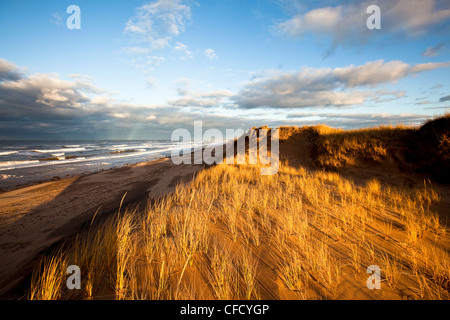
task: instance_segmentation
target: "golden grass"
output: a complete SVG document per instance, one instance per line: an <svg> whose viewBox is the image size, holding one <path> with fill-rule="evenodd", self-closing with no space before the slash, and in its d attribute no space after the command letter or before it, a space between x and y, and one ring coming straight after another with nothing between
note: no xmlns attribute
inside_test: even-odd
<svg viewBox="0 0 450 320"><path fill-rule="evenodd" d="M42 270L42 273L34 273L31 281L32 283L30 294L30 300L55 300L61 298L61 291L60 289L64 281L64 276L67 266L63 256L57 252L52 256L43 258L40 262L37 267L38 270Z"/></svg>
<svg viewBox="0 0 450 320"><path fill-rule="evenodd" d="M382 270L382 291L389 288L384 298L448 299L450 283L449 241L446 229L429 207L440 200L438 192L429 182L419 189L397 189L385 186L375 180L369 181L366 186L357 186L337 173L323 172L311 172L282 163L278 175L261 177L258 165L220 165L201 171L191 183L178 187L174 193L150 206L144 212L128 209L107 219L104 223L64 245L56 254L43 258L33 275L29 299L257 299L342 299L354 297L353 292L363 291L368 297L381 298L376 290L370 291L365 286L367 276L364 272L369 265L378 265ZM77 264L82 270L82 290L68 290L65 286L67 265Z"/></svg>
<svg viewBox="0 0 450 320"><path fill-rule="evenodd" d="M398 148L399 142L404 140L404 137L415 129L402 126L390 127L385 127L341 132L334 129L323 126L316 129L319 134L316 144L317 150L317 157L316 162L321 166L333 168L340 168L349 165L354 165L361 160L366 161L379 162L386 158L390 154L389 149L393 149Z"/></svg>
<svg viewBox="0 0 450 320"><path fill-rule="evenodd" d="M159 200L142 212L128 208L66 243L53 254L45 256L36 267L32 277L29 299L352 299L367 298L376 299L449 299L450 279L449 239L446 227L432 208L441 201L440 194L430 181L425 181L422 187L398 189L373 179L360 186L336 173L324 171L309 172L305 168L292 166L286 161L281 164L277 176L260 176L260 165L218 165L202 171L188 185L179 185L172 194ZM287 141L295 135L307 133L313 143L313 160L319 167L336 169L363 161L379 162L394 153L396 148L405 147L403 140L418 130L410 127L393 126L347 131L321 125L312 127L281 127L279 139ZM66 267L73 263L82 269L82 290L69 290L65 287ZM376 264L382 269L382 290L371 290L366 287L366 268ZM448 159L448 135L444 135L439 139L441 157Z"/></svg>
<svg viewBox="0 0 450 320"><path fill-rule="evenodd" d="M326 125L314 125L316 126L290 127L280 127L280 140L289 141L293 144L294 142L291 137L303 134L309 137L313 144L313 161L317 167L337 169L347 166L351 166L355 165L361 161L379 162L385 159L399 149L405 147L405 141L411 138L411 134L417 132L418 128L401 125L391 126L393 125L371 128L352 130L345 130L333 128ZM443 137L441 144L446 145L446 137Z"/></svg>

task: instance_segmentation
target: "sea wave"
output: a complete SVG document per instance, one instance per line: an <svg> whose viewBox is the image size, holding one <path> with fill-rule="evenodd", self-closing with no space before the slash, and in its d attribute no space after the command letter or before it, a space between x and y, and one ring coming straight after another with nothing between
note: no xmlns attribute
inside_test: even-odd
<svg viewBox="0 0 450 320"><path fill-rule="evenodd" d="M9 155L15 154L19 152L17 151L6 151L4 152L0 152L0 156Z"/></svg>
<svg viewBox="0 0 450 320"><path fill-rule="evenodd" d="M20 165L20 166L22 165L35 164L41 162L38 160L30 160L28 161L10 161L0 162L0 168L5 167Z"/></svg>
<svg viewBox="0 0 450 320"><path fill-rule="evenodd" d="M78 157L73 159L68 160L64 160L64 158L56 158L55 160L51 159L45 159L25 161L12 161L0 162L0 171L26 168L52 165L63 164L68 164L70 163L86 161L85 157Z"/></svg>
<svg viewBox="0 0 450 320"><path fill-rule="evenodd" d="M76 152L85 151L87 150L83 147L78 148L78 147L76 148L65 148L61 149L43 150L32 150L33 152L40 153L51 153L49 154L56 153L66 152L64 153L72 152Z"/></svg>
<svg viewBox="0 0 450 320"><path fill-rule="evenodd" d="M147 159L142 157L149 155L161 154L161 156L175 149L191 149L192 146L188 145L178 144L175 148L171 146L160 146L163 148L154 148L153 150L139 149L132 152L123 152L111 154L85 157L87 156L80 157L67 155L69 149L41 150L35 150L35 152L46 153L53 155L47 158L23 161L10 161L0 162L0 171L46 166L72 164L82 162L96 163L103 162L113 163L117 160L123 158L136 158L136 162L141 161L146 161ZM65 151L66 156L59 156L60 152L56 151ZM76 150L85 150L85 148L76 148Z"/></svg>
<svg viewBox="0 0 450 320"><path fill-rule="evenodd" d="M148 145L134 145L129 146L125 145L121 145L119 146L112 146L111 149L123 150L138 149L147 149L148 147Z"/></svg>

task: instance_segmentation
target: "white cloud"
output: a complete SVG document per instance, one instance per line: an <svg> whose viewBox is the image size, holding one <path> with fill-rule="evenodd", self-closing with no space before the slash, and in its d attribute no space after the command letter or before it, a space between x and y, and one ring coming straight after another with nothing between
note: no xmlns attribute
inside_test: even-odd
<svg viewBox="0 0 450 320"><path fill-rule="evenodd" d="M214 91L210 92L204 92L190 93L186 90L181 98L176 99L168 100L168 103L173 106L182 107L202 107L200 108L209 107L217 107L222 106L225 104L229 104L228 98L234 95L232 92L227 90Z"/></svg>
<svg viewBox="0 0 450 320"><path fill-rule="evenodd" d="M52 16L52 22L56 24L58 26L62 25L63 20L60 14L58 13L53 13Z"/></svg>
<svg viewBox="0 0 450 320"><path fill-rule="evenodd" d="M177 88L178 95L183 96L187 95L190 87L192 85L193 81L192 79L185 77L175 80L174 83Z"/></svg>
<svg viewBox="0 0 450 320"><path fill-rule="evenodd" d="M189 6L185 4L180 0L159 0L145 4L138 8L135 16L129 19L125 28L125 33L129 34L134 37L139 41L148 43L152 49L161 49L167 47L172 37L177 36L185 30L185 26L191 20L191 11Z"/></svg>
<svg viewBox="0 0 450 320"><path fill-rule="evenodd" d="M133 47L126 47L122 49L122 51L128 54L133 54L137 55L146 54L150 52L150 49L148 48L135 46Z"/></svg>
<svg viewBox="0 0 450 320"><path fill-rule="evenodd" d="M165 37L163 38L155 39L154 41L153 38L150 42L150 47L153 49L158 50L163 49L169 46L169 42L171 39L171 37Z"/></svg>
<svg viewBox="0 0 450 320"><path fill-rule="evenodd" d="M0 83L0 117L5 119L18 117L39 118L72 118L91 113L96 111L89 104L92 95L102 91L84 82L63 80L51 75L35 74L13 81L9 81Z"/></svg>
<svg viewBox="0 0 450 320"><path fill-rule="evenodd" d="M128 118L130 117L130 113L126 112L128 113L122 113L116 112L111 114L113 117L121 119Z"/></svg>
<svg viewBox="0 0 450 320"><path fill-rule="evenodd" d="M250 127L249 121L232 116L225 116L214 113L200 112L194 112L185 108L169 104L157 105L149 105L126 103L110 98L111 94L90 84L85 75L73 75L75 79L69 80L62 80L57 75L39 74L26 74L12 62L2 59L0 63L0 116L2 120L0 124L0 136L10 138L22 138L27 139L41 137L51 138L112 139L153 138L170 139L170 134L176 127L192 125L195 120L203 120L206 126L221 128L227 123L246 123ZM224 91L214 91L192 94L199 100L209 100L212 105L215 99L220 100L230 96L232 92ZM193 81L187 78L183 78L176 82L180 85L188 85Z"/></svg>
<svg viewBox="0 0 450 320"><path fill-rule="evenodd" d="M208 49L206 49L205 52L206 57L210 60L218 59L218 57L214 50L210 48Z"/></svg>
<svg viewBox="0 0 450 320"><path fill-rule="evenodd" d="M76 73L72 73L67 76L73 79L75 79L89 81L93 79L93 77L88 75Z"/></svg>
<svg viewBox="0 0 450 320"><path fill-rule="evenodd" d="M159 66L162 63L166 61L166 59L164 57L160 56L147 56L146 59L148 62L148 64L153 65Z"/></svg>
<svg viewBox="0 0 450 320"><path fill-rule="evenodd" d="M399 124L408 125L420 125L427 120L428 120L429 116L421 114L406 114L372 113L322 113L313 112L309 113L296 113L288 115L287 119L295 120L298 125L303 125L326 124L333 127L350 128L357 128L374 127L382 125L395 125Z"/></svg>
<svg viewBox="0 0 450 320"><path fill-rule="evenodd" d="M154 56L148 55L146 56L137 56L129 60L124 60L125 63L134 67L141 69L147 70L152 70L154 66L159 66L167 60L162 56Z"/></svg>
<svg viewBox="0 0 450 320"><path fill-rule="evenodd" d="M345 82L346 86L376 85L380 83L393 82L405 77L410 74L422 72L442 68L450 67L450 62L438 63L427 63L411 66L401 61L396 61L384 62L382 59L377 61L369 62L364 65L356 67L352 66L344 68L335 68L335 75L340 81Z"/></svg>
<svg viewBox="0 0 450 320"><path fill-rule="evenodd" d="M8 81L17 80L21 79L24 75L20 68L12 62L2 58L0 58L0 83L3 81Z"/></svg>
<svg viewBox="0 0 450 320"><path fill-rule="evenodd" d="M242 108L270 107L277 108L325 107L329 106L340 107L361 104L371 98L376 101L380 95L392 95L392 92L375 92L357 89L367 87L371 88L384 83L394 82L411 74L450 66L450 62L440 63L430 63L410 65L401 61L394 61L386 62L381 60L366 63L360 66L349 66L341 68L321 68L317 69L311 68L305 68L295 72L270 71L268 76L258 77L250 82L236 95L230 98ZM398 93L393 94L398 97Z"/></svg>
<svg viewBox="0 0 450 320"><path fill-rule="evenodd" d="M191 52L188 48L188 46L180 42L177 42L175 47L173 48L177 51L180 51L184 53L185 57L184 55L183 59L192 59L194 56L193 52Z"/></svg>
<svg viewBox="0 0 450 320"><path fill-rule="evenodd" d="M231 115L226 108L233 107L239 99L242 109L265 105L259 103L267 99L268 107L298 107L303 105L318 106L330 105L345 106L359 103L382 96L402 96L402 91L384 90L370 91L360 90L356 87L371 87L376 84L365 76L357 74L370 74L380 81L394 81L395 77L375 75L371 65L353 66L337 69L322 68L318 69L306 68L296 72L286 73L271 71L248 83L237 96L227 90L193 92L189 89L195 81L189 78L178 79L175 83L184 94L177 99L170 100L161 105L146 105L121 102L111 98L111 94L92 85L86 75L72 75L72 80L64 80L55 75L41 74L28 74L11 62L1 58L0 63L0 119L0 136L12 138L55 137L72 139L77 138L96 139L118 138L145 138L158 136L163 139L170 138L170 132L179 126L188 127L196 120L203 120L206 127L226 128L241 127L246 128L263 125L277 126L283 124L303 124L312 117L319 117L320 122L335 126L359 127L399 122L410 123L420 121L426 116L416 115L378 115L334 114L330 113L290 114L293 110L279 110L276 118L273 113L249 114L249 110L236 110ZM402 72L397 72L397 77L406 76L411 73L441 67L446 64L427 64L412 66L399 62L389 65L391 69L407 70ZM382 74L388 72L383 63L378 68ZM351 80L351 73L351 69L357 80ZM447 101L448 97L442 97L441 101ZM287 114L288 118L278 117Z"/></svg>
<svg viewBox="0 0 450 320"><path fill-rule="evenodd" d="M90 100L90 104L94 105L103 106L107 105L112 103L113 101L112 99L106 96L102 96L98 95L100 96L96 96L91 99Z"/></svg>
<svg viewBox="0 0 450 320"><path fill-rule="evenodd" d="M420 36L428 33L441 23L450 19L450 2L431 0L368 0L363 2L355 1L333 7L326 7L318 8L302 13L298 13L288 20L278 23L274 27L274 31L290 37L299 37L311 33L315 35L331 38L332 42L331 47L328 53L332 52L338 45L359 45L364 44L369 40L388 35L401 36ZM378 5L381 9L381 32L376 32L365 27L369 16L365 10L371 5Z"/></svg>
<svg viewBox="0 0 450 320"><path fill-rule="evenodd" d="M175 47L173 48L176 50L180 51L184 51L188 50L188 49L187 45L184 44L180 42L177 42Z"/></svg>
<svg viewBox="0 0 450 320"><path fill-rule="evenodd" d="M217 90L219 91L204 92L196 93L192 94L196 97L205 98L214 98L229 97L233 95L233 94L231 91L227 90Z"/></svg>

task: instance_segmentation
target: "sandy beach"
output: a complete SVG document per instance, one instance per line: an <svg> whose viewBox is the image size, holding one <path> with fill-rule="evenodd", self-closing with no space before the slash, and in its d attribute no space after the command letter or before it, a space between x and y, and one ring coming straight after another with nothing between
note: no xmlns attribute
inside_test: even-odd
<svg viewBox="0 0 450 320"><path fill-rule="evenodd" d="M43 183L7 192L0 194L0 254L2 261L0 268L0 296L4 296L8 291L20 284L31 271L33 266L32 262L38 258L41 251L71 234L84 223L90 220L94 215L99 216L112 212L118 208L122 199L124 206L140 203L144 204L150 199L162 196L172 191L179 182L188 182L196 172L202 169L203 165L176 165L168 158L162 158L154 161L141 163L126 167L107 170L97 173Z"/></svg>

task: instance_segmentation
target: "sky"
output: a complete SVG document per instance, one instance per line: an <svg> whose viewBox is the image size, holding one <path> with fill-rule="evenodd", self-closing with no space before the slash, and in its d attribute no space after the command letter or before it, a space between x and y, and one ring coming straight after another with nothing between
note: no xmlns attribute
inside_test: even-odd
<svg viewBox="0 0 450 320"><path fill-rule="evenodd" d="M442 0L374 0L363 1L261 0L163 0L144 1L92 0L50 1L0 0L0 139L170 139L173 131L179 128L193 129L194 121L202 120L204 128L233 129L247 129L255 126L306 125L323 124L346 129L400 124L417 126L450 110L450 2ZM367 24L373 13L366 10L371 4L380 7L380 29L368 29ZM66 11L71 4L79 7L79 29L69 28L73 20L74 11Z"/></svg>

